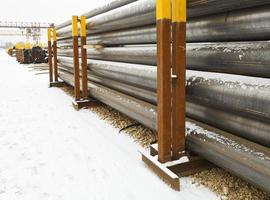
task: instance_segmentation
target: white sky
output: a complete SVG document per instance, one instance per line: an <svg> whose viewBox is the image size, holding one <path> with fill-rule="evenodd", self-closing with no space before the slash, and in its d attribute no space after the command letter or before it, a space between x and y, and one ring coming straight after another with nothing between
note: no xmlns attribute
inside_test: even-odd
<svg viewBox="0 0 270 200"><path fill-rule="evenodd" d="M72 15L79 15L92 9L109 2L113 0L6 0L1 2L0 11L0 21L15 21L38 22L49 22L57 24L61 23L71 18ZM0 41L11 41L15 42L19 40L24 41L26 37L6 37L0 36ZM45 39L45 37L42 38Z"/></svg>

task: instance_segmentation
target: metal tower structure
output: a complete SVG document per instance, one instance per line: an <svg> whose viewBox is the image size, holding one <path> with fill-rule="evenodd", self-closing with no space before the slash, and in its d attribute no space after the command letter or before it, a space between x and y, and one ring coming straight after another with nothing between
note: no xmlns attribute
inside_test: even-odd
<svg viewBox="0 0 270 200"><path fill-rule="evenodd" d="M20 22L4 21L0 21L0 36L26 36L26 42L29 42L30 36L36 44L40 42L41 36L41 29L46 29L55 25L51 23L39 22ZM8 29L13 29L15 30L10 30Z"/></svg>

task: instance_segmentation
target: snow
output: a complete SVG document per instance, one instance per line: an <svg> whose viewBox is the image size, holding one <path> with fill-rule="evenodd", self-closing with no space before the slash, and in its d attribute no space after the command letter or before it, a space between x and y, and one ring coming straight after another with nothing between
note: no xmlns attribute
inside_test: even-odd
<svg viewBox="0 0 270 200"><path fill-rule="evenodd" d="M129 137L118 133L118 130L109 125L88 110L75 111L71 104L71 97L58 88L48 88L48 75L34 75L34 72L29 72L26 66L18 64L15 59L8 56L5 52L0 51L0 89L1 93L0 106L0 200L76 200L115 199L119 200L150 199L214 200L219 198L205 187L193 185L190 178L181 178L181 192L176 192L169 187L144 165L137 150L139 146Z"/></svg>

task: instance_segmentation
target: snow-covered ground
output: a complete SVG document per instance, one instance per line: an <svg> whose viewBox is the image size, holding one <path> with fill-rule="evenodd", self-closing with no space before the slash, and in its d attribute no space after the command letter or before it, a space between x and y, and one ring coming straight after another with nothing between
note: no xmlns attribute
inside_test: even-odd
<svg viewBox="0 0 270 200"><path fill-rule="evenodd" d="M0 183L0 200L93 200L97 199L112 200L156 199L199 200L213 200L220 199L206 188L192 184L189 178L181 178L181 192L174 191L163 182L144 165L137 150L139 146L129 137L118 133L118 130L107 124L88 110L75 111L71 104L71 98L60 89L54 88L48 88L48 75L40 75L36 76L33 72L29 72L26 66L18 64L15 59L8 56L5 52L1 50L0 55Z"/></svg>

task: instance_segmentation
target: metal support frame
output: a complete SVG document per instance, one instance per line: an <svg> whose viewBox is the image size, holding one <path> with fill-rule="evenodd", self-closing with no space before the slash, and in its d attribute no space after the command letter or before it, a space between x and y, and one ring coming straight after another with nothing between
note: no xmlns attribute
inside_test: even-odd
<svg viewBox="0 0 270 200"><path fill-rule="evenodd" d="M157 22L157 103L157 113L158 147L158 159L162 164L171 160L171 99L171 39L171 4L170 0L157 0L157 10L156 14Z"/></svg>
<svg viewBox="0 0 270 200"><path fill-rule="evenodd" d="M186 74L186 0L173 0L172 3L172 77L172 124L172 159L174 160L179 159L180 152L185 151L185 96Z"/></svg>
<svg viewBox="0 0 270 200"><path fill-rule="evenodd" d="M72 19L72 27L73 49L73 54L74 76L74 88L75 100L73 101L73 105L76 110L78 110L85 107L90 107L95 106L99 103L95 100L89 98L88 89L87 67L87 52L85 47L86 43L86 18L85 16L81 16L79 20L78 16L73 16ZM80 48L81 52L81 78L80 76L79 57L79 53L78 36L79 38L78 29L78 22L80 22L80 36L81 44ZM82 86L82 94L81 96L80 82L81 80Z"/></svg>
<svg viewBox="0 0 270 200"><path fill-rule="evenodd" d="M158 145L152 145L150 148L150 156L148 152L142 151L142 160L159 176L166 182L170 184L173 189L180 190L180 184L179 177L188 175L213 167L210 163L197 156L191 156L185 149L185 108L186 56L186 0L157 0L156 10L157 28L157 121ZM186 157L186 161L183 161L182 157ZM173 164L169 164L169 161L174 161Z"/></svg>
<svg viewBox="0 0 270 200"><path fill-rule="evenodd" d="M52 52L51 37L51 28L48 28L48 33L47 31L48 35L48 56L49 72L49 83L53 82L53 75L52 60Z"/></svg>
<svg viewBox="0 0 270 200"><path fill-rule="evenodd" d="M84 46L86 45L86 18L85 16L81 16L81 21L80 19L81 25L81 59L82 77L82 95L83 99L88 99L88 87L87 70L87 50Z"/></svg>
<svg viewBox="0 0 270 200"><path fill-rule="evenodd" d="M74 87L75 101L79 101L81 99L80 90L80 82L79 59L78 42L78 16L72 16L72 30L73 48L73 59L74 81Z"/></svg>
<svg viewBox="0 0 270 200"><path fill-rule="evenodd" d="M58 71L57 54L57 35L56 30L57 29L53 28L52 27L51 32L53 32L53 69L54 73L52 73L54 76L54 82L50 82L50 87L63 87L64 83L63 81L59 81L58 78Z"/></svg>

